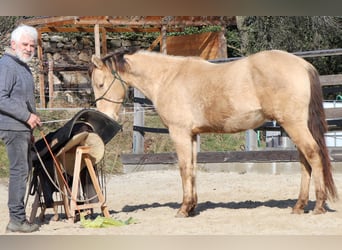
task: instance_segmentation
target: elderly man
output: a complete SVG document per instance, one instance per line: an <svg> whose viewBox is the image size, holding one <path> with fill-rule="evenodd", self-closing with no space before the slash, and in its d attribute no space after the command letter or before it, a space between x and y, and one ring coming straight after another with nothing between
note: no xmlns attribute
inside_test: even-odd
<svg viewBox="0 0 342 250"><path fill-rule="evenodd" d="M0 137L6 146L9 162L9 193L8 200L9 216L10 220L6 229L7 232L23 232L27 233L37 231L40 227L36 224L32 224L27 221L24 202L27 181L29 172L31 168L30 149L32 142L32 132L35 127L41 125L40 117L35 114L34 82L32 74L27 64L33 57L37 41L37 32L35 28L25 25L21 25L14 30L11 35L11 42L10 46L0 60Z"/></svg>

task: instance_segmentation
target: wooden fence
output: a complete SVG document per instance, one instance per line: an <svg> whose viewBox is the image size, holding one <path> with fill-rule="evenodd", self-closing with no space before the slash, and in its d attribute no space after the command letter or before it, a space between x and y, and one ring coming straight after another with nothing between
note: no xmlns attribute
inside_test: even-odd
<svg viewBox="0 0 342 250"><path fill-rule="evenodd" d="M147 162L151 159L159 159L161 163L168 159L176 159L171 155L174 153L157 155L143 155L144 145L144 132L157 133L166 133L169 131L164 128L149 128L144 126L144 112L135 112L133 128L134 132L133 141L133 155L122 155L123 163L142 162ZM245 161L242 159L248 159L250 162L253 158L257 161L281 159L298 159L288 156L289 152L277 152L273 150L270 151L261 151L257 153L239 152L234 153L230 151L229 155L231 156L235 154L239 156L230 158L223 155L228 153L211 153L217 161L224 161L222 159L239 159L239 161ZM342 107L325 108L327 120L329 127L329 131L338 131L342 130ZM342 91L342 74L335 75L324 75L320 76L321 84L324 92L329 91L337 92L338 91ZM322 56L335 56L342 55L342 49L334 49L330 50L309 51L293 53L304 58ZM52 77L53 72L66 71L86 71L88 68L84 66L62 65L53 65L51 62L48 72ZM151 105L150 101L144 98L144 97L138 90L134 90L134 109L139 111L143 110L145 104ZM271 130L281 130L279 126L268 123L265 123L264 126L258 129ZM241 58L225 58L221 59L209 60L214 63L223 63L239 59ZM199 160L207 158L210 158L209 154L199 152ZM256 145L248 145L246 150L256 150ZM248 133L253 137L248 141L257 144L253 133ZM52 82L49 89L53 89ZM53 97L53 91L49 94Z"/></svg>
<svg viewBox="0 0 342 250"><path fill-rule="evenodd" d="M247 151L233 152L198 152L198 163L211 163L246 162L298 162L298 151L293 149L285 150L281 149L255 150L257 147L248 145ZM160 133L167 133L167 129L163 128L154 128L144 127L144 123L143 112L139 112L140 117L134 120L133 128L136 134L133 140L133 154L125 154L121 156L122 163L125 165L162 164L174 164L178 161L175 153L143 154L144 144L144 139L143 137L145 132ZM342 130L342 107L333 107L331 108L325 108L326 115L329 131L338 131ZM326 75L320 76L321 84L324 91L342 91L342 73L335 75ZM342 55L342 49L336 49L332 50L327 50L300 52L294 54L302 57L333 56ZM330 152L333 162L337 162L342 161L342 148L333 148ZM149 102L139 92L135 99L135 106L137 110L143 109L143 105ZM269 122L257 129L262 130L281 130L282 128L276 124ZM240 59L238 58L224 58L226 59L210 60L214 63L222 63ZM253 138L246 139L247 142L252 140L256 143L255 135L251 132Z"/></svg>

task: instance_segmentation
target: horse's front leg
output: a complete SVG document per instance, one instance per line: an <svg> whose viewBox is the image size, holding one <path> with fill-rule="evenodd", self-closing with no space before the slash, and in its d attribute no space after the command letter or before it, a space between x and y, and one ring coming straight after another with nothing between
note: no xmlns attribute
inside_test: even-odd
<svg viewBox="0 0 342 250"><path fill-rule="evenodd" d="M175 136L174 134L173 140L174 140L178 158L178 163L181 177L182 181L183 193L183 201L181 206L177 213L176 217L187 217L194 214L194 211L197 204L196 179L196 159L197 155L196 146L196 142L190 137L186 140L187 137L181 136Z"/></svg>

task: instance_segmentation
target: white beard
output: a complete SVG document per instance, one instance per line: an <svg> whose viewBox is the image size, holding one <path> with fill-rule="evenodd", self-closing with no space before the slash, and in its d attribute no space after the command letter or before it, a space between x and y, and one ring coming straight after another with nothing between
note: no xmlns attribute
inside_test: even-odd
<svg viewBox="0 0 342 250"><path fill-rule="evenodd" d="M33 53L29 56L31 57L24 57L23 53L19 52L21 51L16 51L16 55L19 59L25 63L27 63L32 60L32 59L34 55Z"/></svg>

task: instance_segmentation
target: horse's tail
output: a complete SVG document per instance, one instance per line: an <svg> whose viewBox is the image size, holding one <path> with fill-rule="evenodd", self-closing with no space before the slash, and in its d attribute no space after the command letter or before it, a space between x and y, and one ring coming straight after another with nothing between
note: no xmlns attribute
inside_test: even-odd
<svg viewBox="0 0 342 250"><path fill-rule="evenodd" d="M311 97L309 107L309 113L308 126L311 133L319 147L320 151L320 155L322 163L325 186L329 196L333 200L337 200L338 198L337 190L333 180L331 163L324 136L327 131L327 125L322 101L323 102L322 92L318 71L312 67L309 71L309 75L311 84Z"/></svg>

